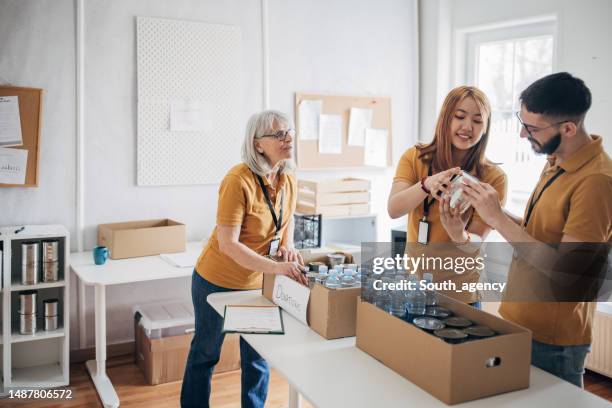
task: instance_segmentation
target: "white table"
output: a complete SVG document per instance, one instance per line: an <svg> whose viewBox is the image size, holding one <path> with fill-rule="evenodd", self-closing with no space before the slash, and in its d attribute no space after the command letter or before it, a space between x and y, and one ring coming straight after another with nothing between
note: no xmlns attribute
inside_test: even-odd
<svg viewBox="0 0 612 408"><path fill-rule="evenodd" d="M180 268L172 266L158 256L153 256L116 260L109 260L103 265L94 265L92 251L71 254L71 268L79 279L79 320L81 347L84 347L85 333L85 310L84 303L85 285L95 287L95 341L96 359L87 361L86 365L102 402L104 406L114 408L119 407L119 399L111 382L106 373L105 365L106 359L106 311L105 292L106 286L173 278L190 277L194 271L192 267ZM198 251L202 246L201 241L187 244L187 251Z"/></svg>
<svg viewBox="0 0 612 408"><path fill-rule="evenodd" d="M319 408L352 407L449 407L373 358L355 347L355 337L332 340L326 340L288 314L283 311L285 335L241 335L245 340L280 373L285 376L290 386L289 407L294 408L300 406L299 393ZM610 408L612 404L605 400L532 366L530 388L461 404L461 408L520 407L577 407L586 408L603 407ZM218 313L222 314L226 304L248 304L259 305L271 303L257 291L216 293L208 296L208 301Z"/></svg>

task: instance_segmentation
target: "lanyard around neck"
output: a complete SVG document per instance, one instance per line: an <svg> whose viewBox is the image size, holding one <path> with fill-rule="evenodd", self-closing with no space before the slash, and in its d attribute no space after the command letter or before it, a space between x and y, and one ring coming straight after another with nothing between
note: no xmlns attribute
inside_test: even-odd
<svg viewBox="0 0 612 408"><path fill-rule="evenodd" d="M272 216L273 220L276 230L276 235L278 235L282 225L283 211L284 193L284 189L281 190L280 209L279 217L277 218L275 210L270 198L269 194L262 177L260 175L256 175L257 177Z"/></svg>
<svg viewBox="0 0 612 408"><path fill-rule="evenodd" d="M543 187L537 197L535 199L535 192L530 202L523 226L526 227L531 217L532 212L542 196L545 190L552 185L555 180L565 172L564 168L560 168L555 175L551 177Z"/></svg>

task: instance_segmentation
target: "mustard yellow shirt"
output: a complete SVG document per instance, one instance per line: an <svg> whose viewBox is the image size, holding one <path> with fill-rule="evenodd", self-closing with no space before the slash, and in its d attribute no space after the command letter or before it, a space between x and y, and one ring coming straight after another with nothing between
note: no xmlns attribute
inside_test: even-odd
<svg viewBox="0 0 612 408"><path fill-rule="evenodd" d="M603 149L601 137L593 135L594 141L584 146L565 161L556 164L553 157L545 167L529 202L538 194L550 178L562 168L566 171L554 181L545 191L535 206L525 231L536 240L549 244L557 244L561 242L563 235L569 235L583 242L606 243L612 241L612 161L609 156ZM596 304L592 302L514 302L506 301L501 304L499 312L505 318L532 330L534 339L540 342L557 345L577 345L590 344L592 340L592 325ZM511 291L513 286L521 283L521 261L514 261L509 271L507 291Z"/></svg>
<svg viewBox="0 0 612 408"><path fill-rule="evenodd" d="M216 221L217 225L240 225L240 232L239 241L257 253L263 256L268 255L270 244L276 233L276 228L266 200L256 175L244 164L239 164L231 169L224 178L219 189L217 216ZM213 232L196 265L196 272L210 282L217 286L234 289L254 289L261 288L262 282L262 273L241 266L228 255L220 251L217 236L217 226ZM276 189L272 188L264 176L264 181L278 217L280 212L281 193L284 189L283 208L283 218L279 234L282 237L295 211L297 198L296 182L294 176L284 173L279 178Z"/></svg>
<svg viewBox="0 0 612 408"><path fill-rule="evenodd" d="M418 252L409 255L418 256L423 253L427 256L443 258L457 256L465 257L466 253L455 247L438 245L416 245L418 234L419 220L424 216L424 204L422 203L408 214L406 254L411 247ZM394 181L401 181L412 185L418 182L428 175L428 164L419 158L419 152L416 146L405 151L398 164ZM439 202L435 200L430 207L427 220L429 224L429 243L433 244L448 243L452 242L440 220ZM486 166L481 181L492 185L497 191L503 206L506 197L507 181L505 173L497 165L491 164ZM451 280L460 289L464 283L479 282L479 272L474 270L459 274L453 272L439 271L432 270L435 282ZM478 293L447 291L442 291L444 294L467 303L476 302L479 298ZM482 221L479 215L470 208L468 216L472 218L469 222Z"/></svg>

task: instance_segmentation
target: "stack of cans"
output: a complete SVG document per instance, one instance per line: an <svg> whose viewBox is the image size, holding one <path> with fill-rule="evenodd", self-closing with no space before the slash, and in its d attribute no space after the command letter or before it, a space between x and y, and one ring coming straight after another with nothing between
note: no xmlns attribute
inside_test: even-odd
<svg viewBox="0 0 612 408"><path fill-rule="evenodd" d="M44 315L44 330L47 331L57 330L58 326L58 299L47 299L43 301Z"/></svg>
<svg viewBox="0 0 612 408"><path fill-rule="evenodd" d="M37 291L33 290L29 290L27 291L23 291L19 293L20 303L19 313L20 317L20 334L24 335L36 333L36 307Z"/></svg>
<svg viewBox="0 0 612 408"><path fill-rule="evenodd" d="M33 285L38 283L39 275L38 277L39 265L39 242L33 242L31 243L22 243L22 270L21 283L24 285Z"/></svg>
<svg viewBox="0 0 612 408"><path fill-rule="evenodd" d="M42 265L42 274L43 282L54 282L59 280L59 241L46 241L42 243L43 262Z"/></svg>

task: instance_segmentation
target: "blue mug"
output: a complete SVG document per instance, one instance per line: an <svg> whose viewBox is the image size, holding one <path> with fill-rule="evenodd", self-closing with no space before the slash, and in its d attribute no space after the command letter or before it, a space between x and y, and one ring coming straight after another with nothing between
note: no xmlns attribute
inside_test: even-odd
<svg viewBox="0 0 612 408"><path fill-rule="evenodd" d="M107 247L103 246L98 246L93 249L93 255L94 261L96 265L103 265L107 260L109 256L109 251Z"/></svg>

